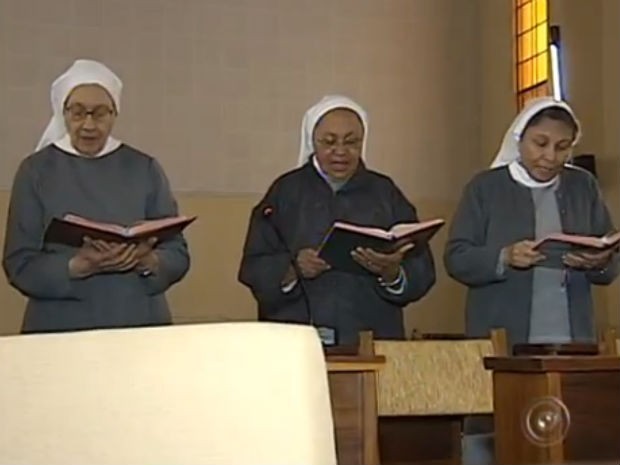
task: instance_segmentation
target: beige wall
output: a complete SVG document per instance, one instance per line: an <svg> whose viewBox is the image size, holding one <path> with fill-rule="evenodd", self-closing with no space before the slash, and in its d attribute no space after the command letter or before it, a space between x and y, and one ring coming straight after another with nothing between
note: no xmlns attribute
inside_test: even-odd
<svg viewBox="0 0 620 465"><path fill-rule="evenodd" d="M478 108L480 119L480 166L487 166L491 163L499 147L505 132L515 116L516 106L514 79L513 7L513 0L479 0L480 6L480 88L480 100Z"/></svg>

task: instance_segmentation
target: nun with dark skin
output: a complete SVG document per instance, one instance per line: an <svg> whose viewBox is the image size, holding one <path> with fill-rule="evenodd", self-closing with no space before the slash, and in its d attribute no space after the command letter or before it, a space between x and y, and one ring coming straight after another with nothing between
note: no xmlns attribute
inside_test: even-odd
<svg viewBox="0 0 620 465"><path fill-rule="evenodd" d="M366 113L358 104L344 96L328 96L309 109L303 119L299 167L277 178L252 212L239 272L239 280L250 289L257 302L260 320L299 323L309 323L308 312L303 293L307 296L314 325L335 330L339 344L356 344L360 331L371 330L378 339L401 339L405 338L402 307L424 297L435 283L435 269L430 250L427 246L413 254L408 245L388 255L369 249L352 250L352 257L370 273L364 275L346 273L331 268L329 264L319 257L318 247L335 220L387 229L397 223L418 221L416 210L390 178L367 168L364 160L368 128ZM267 222L262 213L266 205L274 210ZM300 277L290 262L295 260Z"/></svg>

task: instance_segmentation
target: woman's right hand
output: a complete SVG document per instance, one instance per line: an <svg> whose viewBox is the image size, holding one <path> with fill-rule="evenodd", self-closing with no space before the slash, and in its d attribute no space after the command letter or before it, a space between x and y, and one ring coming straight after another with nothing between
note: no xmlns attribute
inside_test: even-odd
<svg viewBox="0 0 620 465"><path fill-rule="evenodd" d="M105 244L105 247L85 237L84 243L74 256L69 260L69 273L71 277L76 279L85 278L96 274L110 272L123 272L134 268L138 262L135 251L136 247L134 244Z"/></svg>
<svg viewBox="0 0 620 465"><path fill-rule="evenodd" d="M545 259L545 256L533 248L537 242L528 240L524 240L511 245L505 248L505 262L512 267L520 269L526 269Z"/></svg>
<svg viewBox="0 0 620 465"><path fill-rule="evenodd" d="M318 252L313 249L307 248L299 251L296 260L298 268L304 278L310 279L315 278L325 271L326 271L331 267L325 261L318 256Z"/></svg>

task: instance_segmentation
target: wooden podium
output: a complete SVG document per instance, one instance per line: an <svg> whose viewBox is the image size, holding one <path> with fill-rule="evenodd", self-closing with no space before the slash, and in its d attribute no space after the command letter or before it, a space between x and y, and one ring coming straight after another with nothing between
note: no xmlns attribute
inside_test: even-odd
<svg viewBox="0 0 620 465"><path fill-rule="evenodd" d="M385 357L375 355L371 333L361 333L359 348L327 350L326 357L336 444L338 464L343 465L379 465L377 397L377 371L385 364Z"/></svg>
<svg viewBox="0 0 620 465"><path fill-rule="evenodd" d="M620 357L612 355L551 355L547 356L515 356L485 357L484 362L485 368L493 371L493 393L495 432L495 455L497 465L539 464L590 461L620 461Z"/></svg>

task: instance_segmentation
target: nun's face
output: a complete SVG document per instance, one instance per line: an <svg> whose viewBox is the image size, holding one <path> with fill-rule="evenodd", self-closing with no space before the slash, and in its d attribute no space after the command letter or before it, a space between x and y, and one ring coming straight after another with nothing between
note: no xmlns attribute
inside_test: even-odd
<svg viewBox="0 0 620 465"><path fill-rule="evenodd" d="M549 181L559 174L571 154L574 137L574 129L565 122L544 117L540 122L526 129L519 143L519 149L522 163L533 178L542 182Z"/></svg>
<svg viewBox="0 0 620 465"><path fill-rule="evenodd" d="M337 180L345 180L351 177L358 168L362 149L364 132L362 122L356 113L347 109L335 109L325 114L319 121L314 130L313 137L316 158L322 170L331 178Z"/></svg>
<svg viewBox="0 0 620 465"><path fill-rule="evenodd" d="M93 84L77 86L72 90L65 103L64 114L65 122L73 147L79 152L86 155L95 155L103 149L113 127L116 115L115 105L110 95L103 87Z"/></svg>

